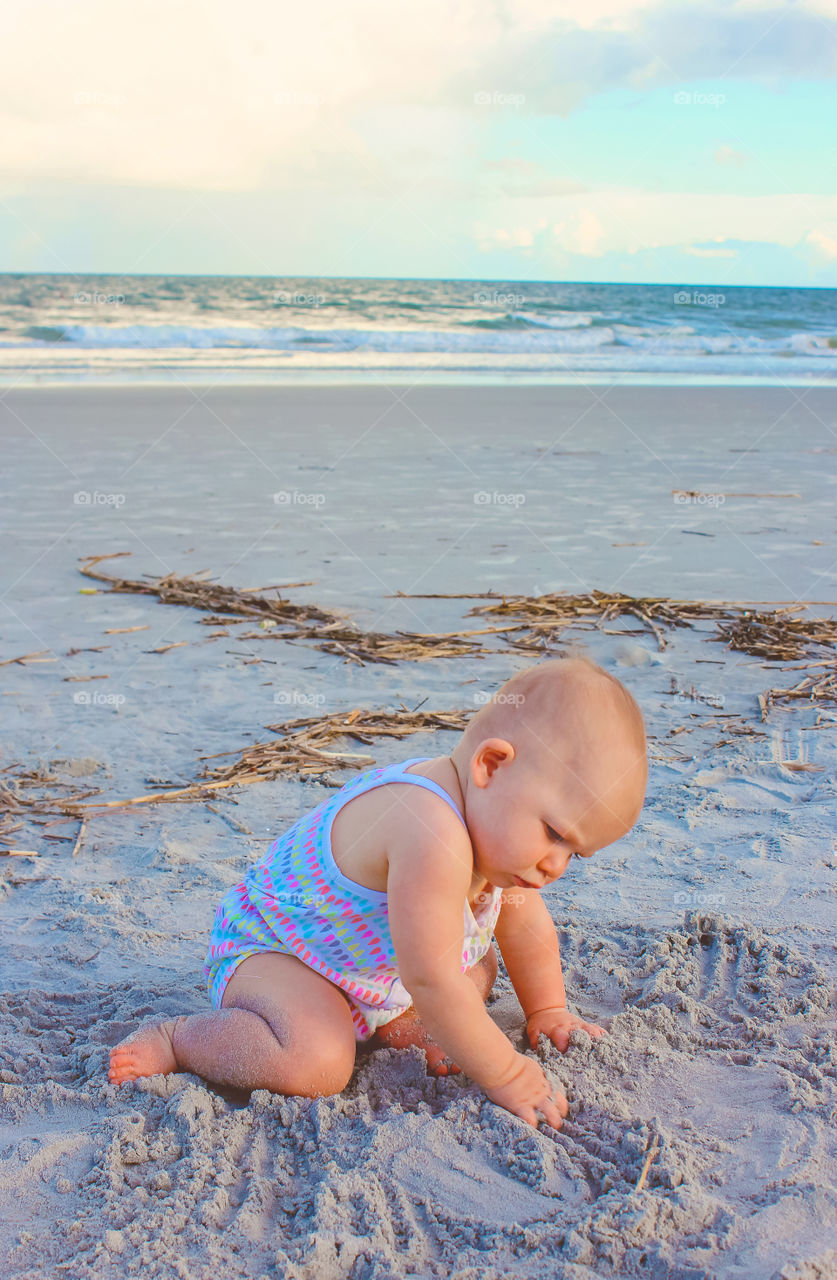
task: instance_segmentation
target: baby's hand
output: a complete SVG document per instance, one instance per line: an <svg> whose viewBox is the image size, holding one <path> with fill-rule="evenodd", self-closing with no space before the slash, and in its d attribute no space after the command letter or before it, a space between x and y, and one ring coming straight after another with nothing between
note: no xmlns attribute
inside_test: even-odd
<svg viewBox="0 0 837 1280"><path fill-rule="evenodd" d="M533 1126L537 1127L536 1111L540 1112L545 1120L557 1130L562 1126L562 1117L568 1113L568 1103L561 1090L550 1085L540 1064L518 1053L519 1068L512 1080L501 1086L485 1089L488 1098Z"/></svg>
<svg viewBox="0 0 837 1280"><path fill-rule="evenodd" d="M571 1029L580 1029L586 1031L591 1037L596 1038L605 1034L605 1029L597 1025L587 1022L565 1009L555 1009L538 1010L527 1018L527 1032L531 1049L536 1048L540 1035L546 1035L562 1053L568 1049Z"/></svg>

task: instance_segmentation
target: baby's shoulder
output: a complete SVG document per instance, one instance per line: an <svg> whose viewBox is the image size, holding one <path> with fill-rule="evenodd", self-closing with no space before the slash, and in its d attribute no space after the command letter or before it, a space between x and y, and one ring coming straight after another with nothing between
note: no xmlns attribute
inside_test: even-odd
<svg viewBox="0 0 837 1280"><path fill-rule="evenodd" d="M440 780L445 776L443 769L426 767L436 765L436 761L423 761L409 773L421 768L423 776L436 783L447 799L435 789L396 777L383 784L348 797L333 818L330 838L332 858L344 875L378 891L386 891L393 860L416 858L428 845L462 853L470 848L470 840L454 798Z"/></svg>

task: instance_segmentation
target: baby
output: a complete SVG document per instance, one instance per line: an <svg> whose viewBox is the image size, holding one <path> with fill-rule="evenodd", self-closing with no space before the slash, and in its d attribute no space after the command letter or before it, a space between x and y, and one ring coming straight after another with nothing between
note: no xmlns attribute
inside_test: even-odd
<svg viewBox="0 0 837 1280"><path fill-rule="evenodd" d="M539 890L562 876L573 857L585 858L628 833L642 809L647 776L645 733L638 705L619 681L585 658L542 662L515 676L472 718L451 755L413 760L364 772L293 825L225 896L218 909L204 969L214 1010L143 1027L112 1050L109 1079L116 1084L161 1072L191 1071L219 1085L314 1097L339 1093L354 1069L357 1042L396 1048L418 1043L435 1075L462 1070L496 1103L534 1126L540 1117L558 1129L568 1106L536 1060L518 1052L484 1008L498 968L491 935L495 937L524 1014L531 1048L543 1033L563 1052L575 1027L599 1037L604 1030L573 1015L567 1008L556 930Z"/></svg>

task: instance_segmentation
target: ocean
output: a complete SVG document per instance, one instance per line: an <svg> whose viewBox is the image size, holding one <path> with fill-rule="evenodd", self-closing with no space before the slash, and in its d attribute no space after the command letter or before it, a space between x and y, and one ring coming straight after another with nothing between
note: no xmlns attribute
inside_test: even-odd
<svg viewBox="0 0 837 1280"><path fill-rule="evenodd" d="M440 280L193 276L26 274L0 274L0 385L161 382L165 383L407 381L579 382L828 385L837 380L837 291L821 289Z"/></svg>

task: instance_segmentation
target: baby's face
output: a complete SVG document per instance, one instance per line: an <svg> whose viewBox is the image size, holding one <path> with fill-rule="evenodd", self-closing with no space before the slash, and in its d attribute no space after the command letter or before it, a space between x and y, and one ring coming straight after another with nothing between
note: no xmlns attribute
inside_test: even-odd
<svg viewBox="0 0 837 1280"><path fill-rule="evenodd" d="M617 737L604 734L586 748L558 743L533 764L516 756L498 760L499 748L485 750L485 742L476 750L475 759L484 751L485 759L477 762L477 785L470 789L467 817L474 853L474 869L491 883L503 887L541 887L563 876L573 856L587 857L626 834L637 819L645 793L646 759Z"/></svg>

